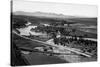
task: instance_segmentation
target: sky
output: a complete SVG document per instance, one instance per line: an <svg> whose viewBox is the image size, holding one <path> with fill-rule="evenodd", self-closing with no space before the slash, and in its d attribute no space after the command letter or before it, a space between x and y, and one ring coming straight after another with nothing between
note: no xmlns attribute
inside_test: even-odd
<svg viewBox="0 0 100 67"><path fill-rule="evenodd" d="M41 12L52 13L61 14L73 16L77 16L90 17L97 17L97 6L91 5L76 4L72 4L62 3L55 3L45 2L31 1L16 0L13 0L13 4L12 9L13 7L13 12L17 11L32 12L37 12L37 11Z"/></svg>

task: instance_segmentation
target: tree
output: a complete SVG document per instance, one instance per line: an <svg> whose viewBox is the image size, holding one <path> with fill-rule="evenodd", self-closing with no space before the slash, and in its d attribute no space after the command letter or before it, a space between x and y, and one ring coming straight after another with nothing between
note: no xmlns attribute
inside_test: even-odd
<svg viewBox="0 0 100 67"><path fill-rule="evenodd" d="M77 29L72 29L72 33L73 31L75 34L76 30Z"/></svg>
<svg viewBox="0 0 100 67"><path fill-rule="evenodd" d="M84 33L84 37L87 37L89 35L85 34Z"/></svg>
<svg viewBox="0 0 100 67"><path fill-rule="evenodd" d="M27 22L25 19L16 17L11 17L12 19L12 27L13 29L25 27L27 25L25 25Z"/></svg>
<svg viewBox="0 0 100 67"><path fill-rule="evenodd" d="M52 38L56 38L56 33L52 33Z"/></svg>
<svg viewBox="0 0 100 67"><path fill-rule="evenodd" d="M67 21L63 20L62 20L61 23L62 26L65 26L63 25L67 23Z"/></svg>

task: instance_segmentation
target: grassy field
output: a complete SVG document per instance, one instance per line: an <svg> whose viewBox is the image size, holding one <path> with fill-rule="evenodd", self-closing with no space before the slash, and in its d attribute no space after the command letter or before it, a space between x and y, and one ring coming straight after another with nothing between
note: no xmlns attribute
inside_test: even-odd
<svg viewBox="0 0 100 67"><path fill-rule="evenodd" d="M36 65L39 64L37 65L42 64L49 64L62 63L69 63L66 61L61 59L56 57L57 56L48 56L45 54L38 52L31 52L31 54L21 54L21 55L25 61L26 59L30 66L31 65ZM34 42L31 41L20 37L15 34L13 34L13 42L17 44L15 45L19 48L23 48L27 49L32 50L36 47L44 47L42 44L34 41ZM14 45L13 43L12 45ZM20 51L21 51L21 50L20 49ZM14 59L13 58L13 60L14 60ZM18 60L18 59L17 58L17 60ZM15 59L15 61L16 61L16 60Z"/></svg>

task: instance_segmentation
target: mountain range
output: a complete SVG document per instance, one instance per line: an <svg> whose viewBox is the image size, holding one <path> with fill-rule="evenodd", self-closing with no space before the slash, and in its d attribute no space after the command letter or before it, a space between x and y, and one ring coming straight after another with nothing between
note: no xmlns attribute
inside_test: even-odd
<svg viewBox="0 0 100 67"><path fill-rule="evenodd" d="M27 12L21 11L17 11L12 13L15 15L20 15L33 16L41 17L54 18L52 17L57 18L88 18L90 17L77 16L70 16L61 14L51 13L41 12L37 11L39 12Z"/></svg>
<svg viewBox="0 0 100 67"><path fill-rule="evenodd" d="M21 11L17 11L12 13L14 14L12 15L19 15L30 16L42 18L46 18L57 19L61 19L68 20L73 22L73 21L81 23L86 23L93 24L97 24L97 17L90 17L76 16L70 16L61 14L51 13L39 12L40 11L36 12L27 12Z"/></svg>

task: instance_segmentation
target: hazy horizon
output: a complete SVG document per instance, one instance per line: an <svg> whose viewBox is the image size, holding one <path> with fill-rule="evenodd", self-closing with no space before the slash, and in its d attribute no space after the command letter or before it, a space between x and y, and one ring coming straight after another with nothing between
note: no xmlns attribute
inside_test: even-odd
<svg viewBox="0 0 100 67"><path fill-rule="evenodd" d="M35 1L37 2L33 1L24 1L20 0L22 1L17 0L13 0L13 7L12 5L13 12L20 11L29 12L33 13L31 12L37 12L50 13L59 14L71 16L75 16L86 17L97 17L97 6L89 5L84 5L76 4L72 4L58 3L53 3L43 2L39 2Z"/></svg>

